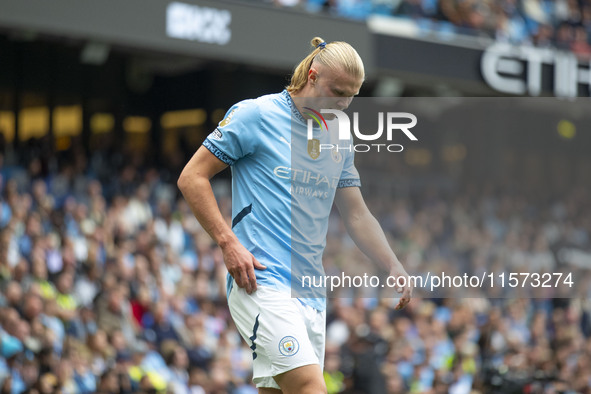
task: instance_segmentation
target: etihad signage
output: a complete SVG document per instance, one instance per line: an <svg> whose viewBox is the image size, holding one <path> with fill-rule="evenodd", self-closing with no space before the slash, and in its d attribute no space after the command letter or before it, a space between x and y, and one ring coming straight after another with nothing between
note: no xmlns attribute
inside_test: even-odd
<svg viewBox="0 0 591 394"><path fill-rule="evenodd" d="M172 2L167 6L166 15L166 33L169 37L212 44L225 45L230 41L232 35L230 27L232 16L230 10L198 6L177 2Z"/></svg>
<svg viewBox="0 0 591 394"><path fill-rule="evenodd" d="M481 72L487 84L495 90L505 93L519 95L539 96L544 89L543 82L550 80L552 93L558 97L571 98L579 96L579 87L583 87L586 96L591 95L591 63L589 59L585 61L581 60L572 52L561 51L545 48L539 48L528 46L517 47L504 43L496 43L486 49L481 59Z"/></svg>

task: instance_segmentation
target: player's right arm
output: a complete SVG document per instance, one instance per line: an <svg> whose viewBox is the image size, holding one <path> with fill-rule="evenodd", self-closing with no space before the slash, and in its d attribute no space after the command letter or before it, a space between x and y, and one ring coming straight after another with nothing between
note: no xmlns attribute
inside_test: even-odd
<svg viewBox="0 0 591 394"><path fill-rule="evenodd" d="M202 226L220 247L223 253L224 261L229 273L235 280L238 286L245 289L250 295L257 287L254 269L265 269L239 241L221 214L210 183L212 177L228 166L220 160L206 148L202 146L197 151L184 168L178 180L177 184L193 213Z"/></svg>

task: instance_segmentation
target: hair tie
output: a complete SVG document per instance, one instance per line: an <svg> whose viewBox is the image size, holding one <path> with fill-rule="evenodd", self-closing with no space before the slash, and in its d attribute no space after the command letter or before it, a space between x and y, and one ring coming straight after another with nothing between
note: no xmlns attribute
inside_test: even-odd
<svg viewBox="0 0 591 394"><path fill-rule="evenodd" d="M326 45L326 42L322 42L320 43L315 47L317 48L324 49Z"/></svg>

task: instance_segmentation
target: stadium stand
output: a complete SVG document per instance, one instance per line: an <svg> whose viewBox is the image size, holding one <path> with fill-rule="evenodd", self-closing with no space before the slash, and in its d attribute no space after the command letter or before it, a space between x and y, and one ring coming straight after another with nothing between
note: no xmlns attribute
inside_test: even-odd
<svg viewBox="0 0 591 394"><path fill-rule="evenodd" d="M565 50L570 50L583 55L590 55L591 13L591 1L565 0L554 1L546 0L507 0L501 1L479 0L460 1L452 0L337 0L278 1L274 3L279 6L301 8L313 13L324 13L337 17L359 20L364 20L374 15L386 16L396 19L410 19L424 31L432 31L454 35L465 35L489 37L501 42L534 45L540 47L553 47Z"/></svg>
<svg viewBox="0 0 591 394"><path fill-rule="evenodd" d="M224 283L225 268L219 251L203 231L171 184L162 180L163 172L138 161L116 160L120 152L113 152L103 164L94 154L85 164L76 164L75 153L59 160L58 172L43 175L33 161L23 166L2 164L2 189L1 252L2 294L0 319L2 348L0 370L3 392L137 392L254 393L248 383L250 352L233 327L225 304ZM331 392L439 392L469 392L467 388L488 392L542 388L583 392L589 386L591 343L591 304L585 299L416 299L405 311L394 311L388 301L333 299L329 316L326 376ZM550 242L568 241L589 248L589 191L575 191L560 203L544 206L532 201L525 210L523 198L503 189L475 188L445 196L427 192L412 199L396 199L376 213L405 261L444 259L443 265L473 264L475 260L493 258L512 261L551 261ZM328 260L352 253L342 228L334 225L329 236L329 247ZM535 219L525 213L534 209L545 222L534 225ZM230 221L227 196L218 199Z"/></svg>

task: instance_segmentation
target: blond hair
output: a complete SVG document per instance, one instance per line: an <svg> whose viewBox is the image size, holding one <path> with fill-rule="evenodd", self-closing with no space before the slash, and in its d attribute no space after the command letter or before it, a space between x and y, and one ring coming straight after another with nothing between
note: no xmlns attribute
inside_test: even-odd
<svg viewBox="0 0 591 394"><path fill-rule="evenodd" d="M365 76L363 63L358 53L350 44L340 41L335 41L327 44L321 37L316 37L311 40L311 45L315 48L312 52L298 64L293 73L290 84L286 88L289 93L297 93L306 85L308 78L308 73L313 63L318 63L336 72L343 71L352 76L363 80Z"/></svg>

